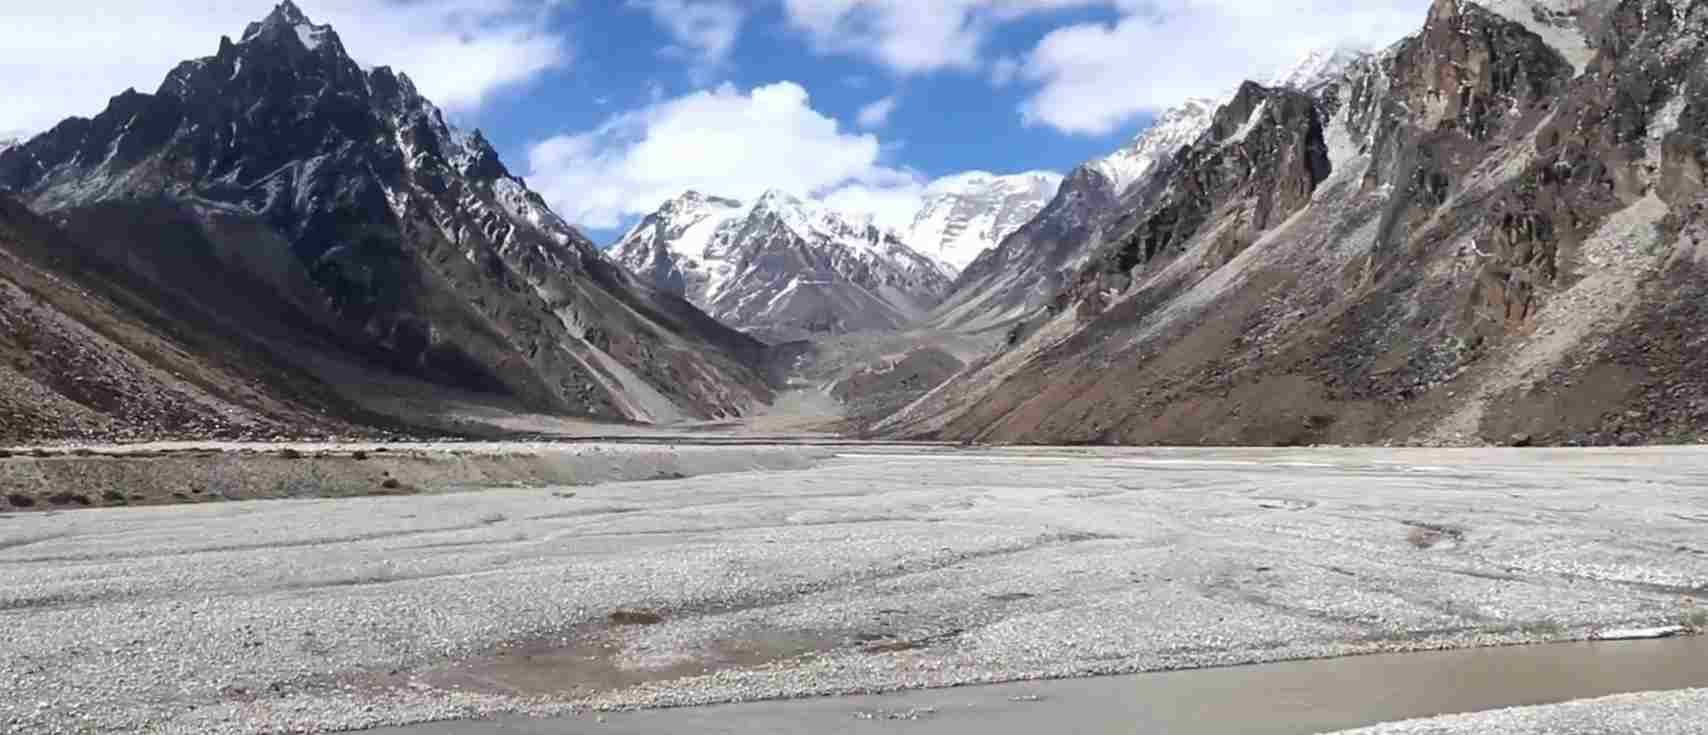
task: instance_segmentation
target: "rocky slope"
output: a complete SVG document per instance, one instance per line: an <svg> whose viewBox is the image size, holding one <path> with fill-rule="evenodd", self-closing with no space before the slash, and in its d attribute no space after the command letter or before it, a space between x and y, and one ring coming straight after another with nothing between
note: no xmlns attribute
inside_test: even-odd
<svg viewBox="0 0 1708 735"><path fill-rule="evenodd" d="M1158 115L1152 125L1122 149L1082 165L1069 174L1054 197L1036 215L966 267L953 286L951 295L930 319L935 327L975 331L1007 329L1044 308L1068 282L1087 256L1107 239L1121 214L1145 206L1146 184L1158 175L1178 151L1198 140L1210 128L1219 107L1231 100L1232 94L1219 98L1192 98ZM1313 52L1273 76L1271 86L1305 90L1323 86L1367 54L1354 50L1339 48Z"/></svg>
<svg viewBox="0 0 1708 735"><path fill-rule="evenodd" d="M965 370L880 428L896 434L962 439L1068 442L1272 444L1354 442L1621 444L1697 440L1708 426L1708 365L1703 358L1704 242L1708 235L1708 0L1498 2L1493 9L1465 0L1436 0L1421 31L1309 92L1249 84L1218 110L1206 133L1106 213L1085 207L1084 221L1104 217L1102 238L1045 312L1014 331L1011 347Z"/></svg>
<svg viewBox="0 0 1708 735"><path fill-rule="evenodd" d="M223 331L212 321L165 313L171 294L152 291L88 256L59 229L4 193L0 193L0 445L46 440L143 439L187 436L260 439L281 435L366 433L338 417L360 414L312 377L279 364L254 342Z"/></svg>
<svg viewBox="0 0 1708 735"><path fill-rule="evenodd" d="M176 310L216 315L231 332L253 335L275 355L338 388L352 385L351 372L397 376L491 396L532 410L650 421L738 414L771 395L756 369L764 346L715 322L681 299L627 276L513 175L479 133L456 131L404 75L383 67L366 70L353 63L334 29L314 24L287 0L235 42L221 38L217 54L179 64L153 95L126 91L93 119L73 118L0 155L0 187L65 228L66 241L135 279L178 296ZM324 345L325 361L293 348L297 344Z"/></svg>
<svg viewBox="0 0 1708 735"><path fill-rule="evenodd" d="M945 270L957 275L982 253L994 247L1010 234L1037 215L1054 196L1062 181L1062 176L1051 172L1033 172L1003 176L974 171L938 180L929 187L911 226L902 235L903 242L946 265Z"/></svg>
<svg viewBox="0 0 1708 735"><path fill-rule="evenodd" d="M916 320L939 302L951 279L936 262L904 244L896 233L878 228L868 218L854 217L773 190L749 204L690 191L664 204L658 211L642 219L610 250L614 260L659 289L683 297L722 322L772 342L868 330L894 330Z"/></svg>

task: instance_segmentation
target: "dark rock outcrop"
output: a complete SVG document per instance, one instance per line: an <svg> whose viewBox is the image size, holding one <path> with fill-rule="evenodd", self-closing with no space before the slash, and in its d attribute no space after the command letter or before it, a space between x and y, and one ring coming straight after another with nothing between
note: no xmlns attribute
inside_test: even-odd
<svg viewBox="0 0 1708 735"><path fill-rule="evenodd" d="M313 24L288 0L236 42L222 38L216 55L179 64L153 95L125 91L94 119L70 119L21 146L0 153L0 183L115 263L180 290L185 300L217 314L239 283L245 307L231 317L289 323L291 339L323 341L355 365L513 401L528 410L649 421L739 414L770 396L757 370L764 345L718 324L676 297L628 277L507 170L483 136L453 129L405 75L384 67L364 71L350 59L334 29ZM202 269L216 264L227 277L211 280Z"/></svg>
<svg viewBox="0 0 1708 735"><path fill-rule="evenodd" d="M1708 0L1619 0L1565 13L1538 4L1534 12L1488 9L1468 0L1439 0L1415 34L1302 97L1250 85L1219 111L1212 130L1171 160L1169 168L1107 210L1083 216L1102 223L1103 243L1048 313L1013 330L1009 347L965 370L878 428L896 435L1005 441L1214 444L1429 443L1615 444L1699 440L1708 430L1708 415L1693 397L1708 379L1694 344L1706 334L1692 307L1705 291L1704 111L1708 105Z"/></svg>

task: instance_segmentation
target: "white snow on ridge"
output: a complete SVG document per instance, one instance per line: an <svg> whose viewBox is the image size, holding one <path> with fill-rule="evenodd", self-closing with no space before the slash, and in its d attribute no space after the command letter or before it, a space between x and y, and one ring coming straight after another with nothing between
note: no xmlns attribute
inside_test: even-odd
<svg viewBox="0 0 1708 735"><path fill-rule="evenodd" d="M1353 47L1342 46L1312 50L1291 68L1273 76L1264 83L1267 87L1287 87L1308 92L1341 76L1353 64L1368 55L1368 51Z"/></svg>
<svg viewBox="0 0 1708 735"><path fill-rule="evenodd" d="M1575 74L1581 75L1595 52L1576 20L1592 0L1479 0L1478 4L1510 20L1520 24L1539 36L1573 65Z"/></svg>
<svg viewBox="0 0 1708 735"><path fill-rule="evenodd" d="M822 203L772 189L750 203L690 191L667 202L624 235L609 251L610 258L630 271L663 287L682 288L682 295L717 318L736 324L797 319L824 300L841 303L838 317L866 325L895 311L910 312L950 282L950 274L932 259L907 246L894 231L878 228L872 215L844 213ZM886 296L866 291L872 281L883 287L907 283L906 288ZM829 290L794 305L805 286Z"/></svg>
<svg viewBox="0 0 1708 735"><path fill-rule="evenodd" d="M951 272L958 273L985 251L998 245L1003 239L1037 215L1054 196L1062 181L1062 175L1041 171L1002 176L980 171L972 171L937 180L927 190L920 210L903 238L910 246L935 259Z"/></svg>
<svg viewBox="0 0 1708 735"><path fill-rule="evenodd" d="M1219 108L1232 100L1235 92L1229 91L1217 97L1190 98L1159 115L1152 126L1140 134L1127 146L1106 157L1089 162L1089 166L1111 182L1117 195L1126 193L1157 170L1159 166L1181 148L1193 144L1211 125ZM1270 87L1288 87L1307 92L1338 78L1353 64L1367 55L1368 51L1344 46L1313 50L1292 66L1265 79L1262 83Z"/></svg>
<svg viewBox="0 0 1708 735"><path fill-rule="evenodd" d="M321 46L325 39L327 27L317 27L306 23L294 25L294 30L300 42L310 51L315 51Z"/></svg>
<svg viewBox="0 0 1708 735"><path fill-rule="evenodd" d="M1219 99L1194 98L1166 111L1156 119L1155 123L1125 147L1106 157L1088 163L1091 167L1110 181L1117 195L1122 194L1147 177L1178 150L1195 142L1212 124L1217 109L1231 99L1230 95Z"/></svg>

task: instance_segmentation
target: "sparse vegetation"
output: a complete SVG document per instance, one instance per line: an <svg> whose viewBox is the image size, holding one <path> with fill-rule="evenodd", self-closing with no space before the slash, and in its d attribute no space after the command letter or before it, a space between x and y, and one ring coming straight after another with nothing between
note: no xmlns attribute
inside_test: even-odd
<svg viewBox="0 0 1708 735"><path fill-rule="evenodd" d="M1681 624L1693 633L1702 634L1708 634L1708 609L1695 609L1684 613L1681 617Z"/></svg>

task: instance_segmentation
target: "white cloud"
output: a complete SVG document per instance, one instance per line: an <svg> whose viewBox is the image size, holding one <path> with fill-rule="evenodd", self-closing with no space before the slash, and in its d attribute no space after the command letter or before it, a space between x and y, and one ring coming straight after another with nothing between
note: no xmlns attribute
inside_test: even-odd
<svg viewBox="0 0 1708 735"><path fill-rule="evenodd" d="M817 52L862 55L897 72L907 74L949 69L972 70L981 66L980 48L995 26L1032 14L1052 10L1103 4L1108 0L783 0L784 8L790 26L805 33Z"/></svg>
<svg viewBox="0 0 1708 735"><path fill-rule="evenodd" d="M1011 57L1001 57L992 62L989 69L989 79L992 86L1001 87L1011 84L1018 75L1023 65L1019 60Z"/></svg>
<svg viewBox="0 0 1708 735"><path fill-rule="evenodd" d="M897 106L898 102L896 96L892 95L875 101L862 107L857 114L857 121L861 127L869 129L882 127L886 124Z"/></svg>
<svg viewBox="0 0 1708 735"><path fill-rule="evenodd" d="M881 227L904 230L911 225L920 208L929 185L919 178L911 175L870 183L851 183L826 192L818 198L827 205L842 212L872 214L875 223Z"/></svg>
<svg viewBox="0 0 1708 735"><path fill-rule="evenodd" d="M103 109L108 99L129 87L151 93L178 61L214 54L221 34L238 39L248 23L262 19L273 8L273 0L188 0L168 6L131 0L59 0L55 2L7 2L0 37L0 128L46 129L69 115L91 116ZM426 95L453 111L475 109L496 90L526 81L570 61L568 41L547 31L547 17L556 0L300 0L299 5L317 23L333 23L350 54L364 64L387 65L408 73Z"/></svg>
<svg viewBox="0 0 1708 735"><path fill-rule="evenodd" d="M773 187L804 196L824 196L856 186L879 192L918 185L918 177L906 170L884 164L884 148L875 136L844 130L838 121L813 109L806 89L787 81L743 91L729 84L663 101L612 117L595 130L540 141L529 150L529 184L543 193L556 211L570 221L594 229L611 229L627 218L653 211L664 201L690 189L723 196L750 199Z"/></svg>
<svg viewBox="0 0 1708 735"><path fill-rule="evenodd" d="M736 4L719 0L630 0L630 5L649 10L657 23L667 31L680 47L693 53L701 63L714 66L723 64L736 41L746 17L746 12Z"/></svg>
<svg viewBox="0 0 1708 735"><path fill-rule="evenodd" d="M1018 73L1039 88L1021 107L1025 120L1071 133L1106 134L1141 112L1162 110L1191 96L1217 96L1250 77L1266 77L1296 60L1310 49L1346 44L1369 46L1390 42L1422 26L1429 0L1116 0L1123 14L1116 24L1082 24L1053 30L1038 43Z"/></svg>

